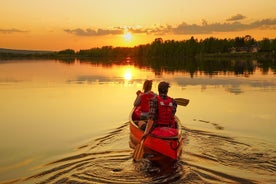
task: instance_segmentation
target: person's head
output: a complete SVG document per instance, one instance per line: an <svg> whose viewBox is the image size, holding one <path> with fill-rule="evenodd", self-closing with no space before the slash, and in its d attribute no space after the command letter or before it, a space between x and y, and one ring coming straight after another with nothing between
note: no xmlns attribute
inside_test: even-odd
<svg viewBox="0 0 276 184"><path fill-rule="evenodd" d="M170 86L168 82L163 81L161 82L160 82L158 86L158 90L159 94L167 94L168 93L168 89Z"/></svg>
<svg viewBox="0 0 276 184"><path fill-rule="evenodd" d="M143 88L144 92L147 92L151 90L152 88L152 80L146 80L143 85Z"/></svg>

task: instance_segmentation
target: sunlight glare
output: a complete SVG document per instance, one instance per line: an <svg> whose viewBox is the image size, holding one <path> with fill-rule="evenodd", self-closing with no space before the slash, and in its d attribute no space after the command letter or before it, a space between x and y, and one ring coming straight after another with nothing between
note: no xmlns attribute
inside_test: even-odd
<svg viewBox="0 0 276 184"><path fill-rule="evenodd" d="M125 40L126 41L130 42L132 39L132 34L130 32L126 32L123 36Z"/></svg>
<svg viewBox="0 0 276 184"><path fill-rule="evenodd" d="M124 79L129 81L130 80L132 79L132 73L130 69L126 69L125 73L124 74Z"/></svg>

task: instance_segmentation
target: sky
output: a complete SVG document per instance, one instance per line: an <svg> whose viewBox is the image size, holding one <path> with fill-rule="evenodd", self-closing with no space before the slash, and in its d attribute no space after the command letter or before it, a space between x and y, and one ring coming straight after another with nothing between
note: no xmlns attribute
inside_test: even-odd
<svg viewBox="0 0 276 184"><path fill-rule="evenodd" d="M186 40L191 38L192 36L198 40L210 37L223 38L229 38L242 37L248 34L257 40L265 38L276 38L276 0L58 0L54 1L50 0L2 0L0 8L0 48L32 50L57 50L71 49L78 51L82 49L87 49L104 46L123 47L131 47L143 44L151 43L157 38L161 38L164 40Z"/></svg>

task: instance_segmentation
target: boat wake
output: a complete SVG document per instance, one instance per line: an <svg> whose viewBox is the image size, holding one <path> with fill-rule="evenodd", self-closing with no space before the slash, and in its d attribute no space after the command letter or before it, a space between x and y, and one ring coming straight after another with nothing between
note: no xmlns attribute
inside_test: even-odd
<svg viewBox="0 0 276 184"><path fill-rule="evenodd" d="M134 162L132 156L133 150L129 148L129 123L125 122L122 126L116 128L105 135L77 147L75 151L68 156L51 162L43 166L40 172L35 173L31 176L13 181L8 183L35 183L39 184L58 183L109 183L113 184L148 183L156 184L165 183L247 183L271 183L276 182L275 176L276 164L275 150L271 147L267 146L256 146L250 143L245 143L234 138L224 135L201 130L190 129L186 127L182 127L184 134L184 147L181 159L175 162L160 162L144 159L140 162Z"/></svg>
<svg viewBox="0 0 276 184"><path fill-rule="evenodd" d="M276 181L274 176L276 169L276 152L273 147L263 142L256 142L256 140L248 140L248 142L243 142L231 137L222 134L214 133L208 131L189 129L184 127L186 134L185 140L186 144L184 147L184 153L181 160L182 164L194 171L191 171L203 180L208 183L272 183Z"/></svg>

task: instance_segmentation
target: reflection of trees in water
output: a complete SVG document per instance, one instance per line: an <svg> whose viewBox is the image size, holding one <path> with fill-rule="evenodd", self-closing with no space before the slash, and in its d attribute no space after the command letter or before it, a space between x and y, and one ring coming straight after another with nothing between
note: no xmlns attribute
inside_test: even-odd
<svg viewBox="0 0 276 184"><path fill-rule="evenodd" d="M69 64L74 64L75 62L75 58L73 57L63 57L65 58L61 57L57 59L59 60L58 61L62 63Z"/></svg>
<svg viewBox="0 0 276 184"><path fill-rule="evenodd" d="M117 58L102 58L86 59L88 58L78 60L72 59L66 60L62 59L58 60L63 63L69 63L67 64L75 63L75 61L79 61L81 63L87 63L95 65L99 65L105 67L111 67L114 65L134 65L140 68L148 68L153 69L156 75L162 75L163 72L171 73L178 72L182 72L189 73L191 77L192 77L198 74L212 75L225 74L243 75L248 76L254 73L257 68L260 68L263 74L267 74L271 70L276 74L276 64L274 60L270 59L257 59L259 60L248 58L216 58L218 59L210 58L193 58L195 57L187 58L157 58L141 57L129 58L131 57L124 58L121 57Z"/></svg>
<svg viewBox="0 0 276 184"><path fill-rule="evenodd" d="M273 74L276 74L276 62L275 60L259 59L258 62L258 66L263 70L261 71L265 74L268 73L269 70L271 70L275 73Z"/></svg>
<svg viewBox="0 0 276 184"><path fill-rule="evenodd" d="M142 58L144 59L138 59L133 62L137 63L141 67L149 67L153 69L158 74L162 74L162 72L185 72L190 73L191 77L192 77L199 72L204 74L211 75L223 74L232 73L236 75L248 75L253 74L257 67L261 68L261 69L265 75L271 68L275 72L275 62L271 60L260 61L249 59L233 59L229 58L219 59L205 59L185 58L181 59L177 58L165 59L160 58L156 59L148 59Z"/></svg>

